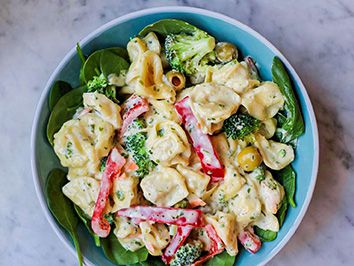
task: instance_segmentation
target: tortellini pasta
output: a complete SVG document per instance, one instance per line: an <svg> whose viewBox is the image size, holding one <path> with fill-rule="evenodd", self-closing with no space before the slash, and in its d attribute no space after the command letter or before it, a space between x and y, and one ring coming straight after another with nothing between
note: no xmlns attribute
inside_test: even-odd
<svg viewBox="0 0 354 266"><path fill-rule="evenodd" d="M247 110L250 115L262 121L266 120L275 116L278 111L283 108L284 102L284 98L276 84L272 82L264 82L258 87L249 91L242 95L242 104Z"/></svg>
<svg viewBox="0 0 354 266"><path fill-rule="evenodd" d="M131 85L133 85L137 80L138 79L141 66L142 57L145 51L147 51L147 47L144 41L137 37L134 38L128 42L127 49L131 63L131 64L127 73L126 78L126 84Z"/></svg>
<svg viewBox="0 0 354 266"><path fill-rule="evenodd" d="M63 166L69 167L69 173L68 178L77 176L88 175L94 177L99 174L100 159L105 156L107 156L113 145L114 127L94 113L89 113L80 117L80 118L67 121L62 127L54 136L54 149ZM75 168L77 170L71 170L71 168Z"/></svg>
<svg viewBox="0 0 354 266"><path fill-rule="evenodd" d="M236 196L231 199L228 203L229 209L236 215L236 219L240 228L246 227L249 223L253 221L260 215L261 211L261 205L256 188L250 183L246 183L236 195Z"/></svg>
<svg viewBox="0 0 354 266"><path fill-rule="evenodd" d="M92 217L97 197L100 189L100 185L98 181L93 178L82 176L84 177L79 177L72 180L65 185L62 189L63 193L67 197L78 206L90 217Z"/></svg>
<svg viewBox="0 0 354 266"><path fill-rule="evenodd" d="M179 124L175 123L176 122L166 120L166 121L157 122L149 128L148 133L148 137L146 143L146 145L151 152L151 156L152 160L159 164L163 166L169 166L178 164L182 164L187 165L189 158L191 154L190 147L187 137L184 131Z"/></svg>
<svg viewBox="0 0 354 266"><path fill-rule="evenodd" d="M278 210L282 200L283 199L285 194L284 189L278 182L274 179L269 171L266 171L265 175L265 179L261 181L259 190L259 194L264 206L265 210L270 213L275 214L276 214Z"/></svg>
<svg viewBox="0 0 354 266"><path fill-rule="evenodd" d="M237 240L238 230L235 215L230 213L226 213L220 212L219 211L213 216L207 215L206 217L206 221L214 227L219 237L220 237L224 244L227 252L230 256L235 256L238 252L238 245Z"/></svg>
<svg viewBox="0 0 354 266"><path fill-rule="evenodd" d="M163 70L161 60L158 54L148 50L141 55L141 61L139 65L138 74L137 80L133 86L135 93L141 96L150 97L154 99L164 99L174 103L176 93L174 89L168 85L163 81Z"/></svg>
<svg viewBox="0 0 354 266"><path fill-rule="evenodd" d="M148 125L153 125L156 121L161 120L170 120L179 123L179 118L176 112L173 104L165 100L158 100L150 99L149 102L151 106L150 110L145 114L146 122L147 120Z"/></svg>
<svg viewBox="0 0 354 266"><path fill-rule="evenodd" d="M121 127L122 123L122 119L120 114L120 110L121 110L120 106L116 104L104 95L96 92L92 93L84 93L83 96L83 102L85 107L93 108L100 117L104 120L108 122L113 125L114 129L118 129Z"/></svg>
<svg viewBox="0 0 354 266"><path fill-rule="evenodd" d="M115 178L115 179L113 183L113 200L114 204L111 211L114 212L118 211L119 209L126 208L130 207L130 206L138 204L138 190L137 190L139 182L139 178L135 176L131 175L127 176L126 175L122 175L122 176Z"/></svg>
<svg viewBox="0 0 354 266"><path fill-rule="evenodd" d="M255 134L255 140L256 140L255 144L262 156L264 163L270 168L274 170L280 170L290 164L294 159L294 152L292 146L288 145L271 140L267 140L265 137L260 134Z"/></svg>
<svg viewBox="0 0 354 266"><path fill-rule="evenodd" d="M273 137L276 131L277 124L277 120L275 118L271 118L264 121L262 121L259 131L259 133L263 135L265 138L269 139Z"/></svg>
<svg viewBox="0 0 354 266"><path fill-rule="evenodd" d="M241 100L240 96L231 89L227 87L213 83L201 83L203 84L196 85L190 93L190 103L193 113L196 117L202 129L203 133L211 134L220 129L221 129L223 122L226 119L231 115L236 112L240 104Z"/></svg>
<svg viewBox="0 0 354 266"><path fill-rule="evenodd" d="M279 223L277 218L274 214L261 212L261 213L254 223L253 224L264 230L269 230L274 232L278 232L279 230Z"/></svg>
<svg viewBox="0 0 354 266"><path fill-rule="evenodd" d="M235 167L231 165L226 166L226 170L223 182L220 184L216 191L216 195L217 194L219 199L221 198L225 201L227 201L236 196L239 191L246 181L245 178L240 175Z"/></svg>
<svg viewBox="0 0 354 266"><path fill-rule="evenodd" d="M165 225L157 223L158 224L153 224L149 222L140 222L139 226L140 226L142 234L142 239L144 243L150 254L154 256L158 256L162 255L162 251L168 244L170 240L170 237L169 232Z"/></svg>
<svg viewBox="0 0 354 266"><path fill-rule="evenodd" d="M172 206L187 197L189 193L187 188L185 182L184 178L175 169L167 167L159 167L143 178L140 184L145 198L158 206L168 207Z"/></svg>
<svg viewBox="0 0 354 266"><path fill-rule="evenodd" d="M158 38L154 32L151 32L147 34L143 39L147 47L147 49L156 53L159 54L161 53L161 46L159 41Z"/></svg>
<svg viewBox="0 0 354 266"><path fill-rule="evenodd" d="M182 165L177 165L177 169L179 173L183 176L184 176L189 193L193 194L200 198L204 195L207 190L208 185L211 177L201 172Z"/></svg>
<svg viewBox="0 0 354 266"><path fill-rule="evenodd" d="M122 246L126 249L131 251L135 251L139 249L144 246L144 242L143 242L141 230L139 226L135 224L127 218L125 217L117 216L115 219L114 224L115 222L115 228L113 232Z"/></svg>
<svg viewBox="0 0 354 266"><path fill-rule="evenodd" d="M206 81L211 82L229 87L239 94L243 94L250 89L260 84L259 80L252 79L246 63L242 62L240 63L235 60L224 65L217 67L209 68L207 75Z"/></svg>

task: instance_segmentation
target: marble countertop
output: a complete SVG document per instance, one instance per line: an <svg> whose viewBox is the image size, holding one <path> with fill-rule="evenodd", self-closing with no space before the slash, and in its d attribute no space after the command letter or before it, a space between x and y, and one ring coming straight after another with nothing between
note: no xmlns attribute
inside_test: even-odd
<svg viewBox="0 0 354 266"><path fill-rule="evenodd" d="M101 25L117 17L132 11L160 5L184 5L200 7L220 12L235 18L257 30L283 52L296 69L306 86L315 108L319 125L321 151L319 176L313 198L308 211L297 232L281 252L268 265L353 265L354 227L354 160L352 155L354 151L354 3L350 0L246 1L207 1L195 0L167 1L159 0L101 1L71 0L46 1L32 0L2 0L0 11L0 119L0 164L1 170L0 203L0 265L76 265L76 260L55 235L41 211L33 186L30 165L30 131L36 103L49 76L66 53L76 42Z"/></svg>

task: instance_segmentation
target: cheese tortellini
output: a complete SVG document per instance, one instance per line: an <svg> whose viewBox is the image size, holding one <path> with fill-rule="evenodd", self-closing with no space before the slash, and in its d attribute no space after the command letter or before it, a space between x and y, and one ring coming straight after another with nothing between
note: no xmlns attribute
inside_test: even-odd
<svg viewBox="0 0 354 266"><path fill-rule="evenodd" d="M274 170L280 170L290 164L294 159L294 152L292 146L288 145L271 140L267 140L265 137L260 134L255 134L255 140L256 140L255 144L262 156L264 163L270 168Z"/></svg>
<svg viewBox="0 0 354 266"><path fill-rule="evenodd" d="M201 83L203 84L196 85L189 95L190 99L190 103L193 113L196 117L202 129L203 133L213 134L217 130L221 129L223 122L226 119L236 112L241 102L240 96L231 89L227 87L222 85L218 85L214 83Z"/></svg>
<svg viewBox="0 0 354 266"><path fill-rule="evenodd" d="M80 117L80 118L67 121L62 127L54 136L54 150L59 158L62 165L69 168L69 179L84 175L93 177L97 177L99 174L100 158L107 156L113 145L114 129L113 125L105 121L96 114L94 113L89 113Z"/></svg>
<svg viewBox="0 0 354 266"><path fill-rule="evenodd" d="M140 222L139 226L140 226L142 234L142 239L146 247L151 255L156 256L162 255L162 251L168 244L170 240L170 237L169 232L165 225L157 223L158 224L153 224L149 222Z"/></svg>
<svg viewBox="0 0 354 266"><path fill-rule="evenodd" d="M174 103L176 94L175 90L163 81L163 69L161 59L158 54L152 51L148 50L142 53L143 48L138 48L138 54L133 56L134 60L133 62L134 66L128 71L127 76L126 83L134 89L135 93L141 96L150 97L154 99L164 99Z"/></svg>
<svg viewBox="0 0 354 266"><path fill-rule="evenodd" d="M113 125L114 129L118 129L121 127L122 121L121 117L120 112L121 109L119 105L116 104L104 95L96 92L92 93L84 93L83 96L83 100L84 106L89 108L93 108L97 114L99 116L104 120L108 122Z"/></svg>
<svg viewBox="0 0 354 266"><path fill-rule="evenodd" d="M230 256L235 256L238 252L238 245L237 240L238 230L235 215L230 213L224 213L219 211L213 216L206 216L206 221L214 227L219 237L220 237L224 244L227 252Z"/></svg>
<svg viewBox="0 0 354 266"><path fill-rule="evenodd" d="M138 204L138 187L139 181L138 177L130 175L129 176L123 175L114 179L113 186L113 200L114 204L111 211L114 212L118 211L119 209L126 208L130 207L130 206Z"/></svg>
<svg viewBox="0 0 354 266"><path fill-rule="evenodd" d="M88 177L82 176L84 177L79 177L72 180L65 185L62 189L63 193L67 197L83 210L89 217L92 217L94 209L95 204L97 199L100 187L99 183L95 178Z"/></svg>
<svg viewBox="0 0 354 266"><path fill-rule="evenodd" d="M244 228L250 223L254 221L261 213L261 202L258 195L256 188L250 183L246 183L240 190L233 198L229 200L228 205L230 211L236 215L236 219L240 228Z"/></svg>
<svg viewBox="0 0 354 266"><path fill-rule="evenodd" d="M142 238L142 234L141 230L139 226L133 223L129 219L125 217L117 216L114 221L115 227L114 231L113 232L114 234L117 238L120 244L127 250L131 251L135 251L143 247L144 243Z"/></svg>
<svg viewBox="0 0 354 266"><path fill-rule="evenodd" d="M242 104L247 110L250 115L262 121L266 120L275 116L278 111L283 108L284 102L284 98L276 84L272 82L263 82L260 86L245 93L242 97Z"/></svg>
<svg viewBox="0 0 354 266"><path fill-rule="evenodd" d="M179 172L172 168L166 167L159 167L141 180L140 187L142 188L144 196L146 199L158 206L166 207L170 207L187 197L189 193L185 183L185 179L183 177Z"/></svg>
<svg viewBox="0 0 354 266"><path fill-rule="evenodd" d="M207 190L208 185L210 181L210 176L207 175L201 172L191 168L182 165L178 165L177 168L178 172L183 176L184 176L189 193L193 194L200 198L204 195Z"/></svg>
<svg viewBox="0 0 354 266"><path fill-rule="evenodd" d="M187 137L184 131L179 124L172 121L162 121L154 124L148 131L148 136L146 144L148 148L151 152L151 156L152 160L161 165L165 166L169 166L179 164L187 165L189 158L191 154L190 147Z"/></svg>
<svg viewBox="0 0 354 266"><path fill-rule="evenodd" d="M232 61L228 63L219 67L210 68L207 74L207 81L211 82L215 82L217 84L226 86L231 88L239 94L243 94L250 89L260 84L259 80L252 79L246 63L242 62Z"/></svg>

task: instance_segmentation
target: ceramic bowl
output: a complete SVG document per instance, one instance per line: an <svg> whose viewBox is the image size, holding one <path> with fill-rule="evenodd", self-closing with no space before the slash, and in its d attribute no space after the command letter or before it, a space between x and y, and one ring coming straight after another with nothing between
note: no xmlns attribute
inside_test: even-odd
<svg viewBox="0 0 354 266"><path fill-rule="evenodd" d="M161 19L172 18L184 20L208 32L220 41L226 41L236 44L243 55L251 55L258 63L261 76L266 80L271 80L271 66L273 57L278 55L287 68L294 83L294 87L300 103L306 127L305 134L299 138L296 156L293 166L297 174L297 182L295 199L297 203L297 208L289 208L285 221L276 239L272 242L264 243L260 251L253 255L243 250L237 255L236 265L262 265L266 263L281 250L295 232L304 216L312 196L317 176L319 151L317 126L313 109L305 88L296 72L286 59L272 44L259 34L247 26L227 16L205 10L188 7L161 7L143 10L122 16L104 25L90 34L79 43L85 54L89 54L96 50L112 46L120 46L125 47L130 38L135 35L145 26ZM74 47L64 58L52 74L42 93L36 112L32 128L31 157L34 185L43 210L50 224L58 236L74 255L76 254L72 243L68 234L57 224L46 205L44 189L45 180L50 170L60 166L59 162L52 148L47 141L45 133L46 124L49 116L49 110L47 100L49 91L55 80L64 80L75 86L79 84L79 75L80 63ZM84 228L79 228L80 243L86 264L99 265L112 265L99 248L96 248L91 238Z"/></svg>

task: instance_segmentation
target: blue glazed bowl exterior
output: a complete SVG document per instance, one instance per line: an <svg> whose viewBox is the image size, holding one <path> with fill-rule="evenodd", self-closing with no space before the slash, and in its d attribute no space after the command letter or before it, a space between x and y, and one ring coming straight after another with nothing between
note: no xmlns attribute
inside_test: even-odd
<svg viewBox="0 0 354 266"><path fill-rule="evenodd" d="M140 30L147 25L161 19L172 18L184 20L208 32L220 41L226 41L236 44L243 55L251 55L256 61L259 66L260 74L264 80L271 80L271 64L274 56L280 57L288 69L295 86L296 92L300 103L306 126L305 134L299 138L296 156L293 166L297 174L296 198L297 207L289 209L285 222L276 239L272 242L264 243L260 251L253 255L243 251L237 255L236 265L262 265L269 261L287 242L300 224L310 202L317 176L319 151L317 126L312 106L306 91L300 79L289 63L273 45L253 30L235 20L220 14L200 9L185 7L162 7L144 10L129 14L112 21L98 29L80 42L82 48L85 54L90 54L96 50L112 46L120 46L125 47L131 37L137 35ZM32 130L31 157L33 176L37 194L43 209L48 220L59 237L74 254L75 252L70 238L66 233L55 221L51 215L45 202L44 191L45 180L50 170L61 166L46 138L45 131L49 113L47 99L50 88L55 80L65 80L74 86L79 85L79 71L81 63L73 47L62 61L51 76L42 94L35 116ZM80 242L86 264L100 265L113 265L105 257L101 250L95 247L94 243L84 228L80 226L79 230Z"/></svg>

